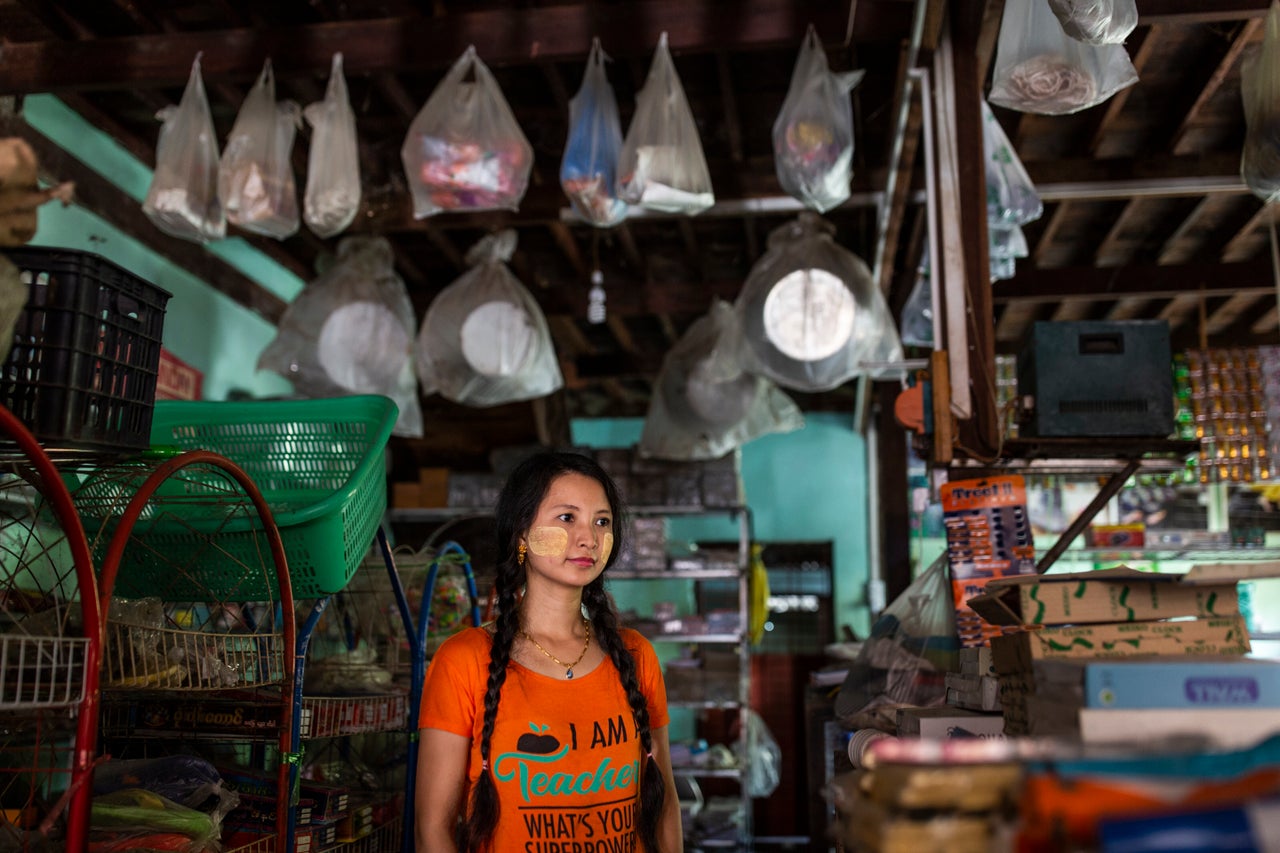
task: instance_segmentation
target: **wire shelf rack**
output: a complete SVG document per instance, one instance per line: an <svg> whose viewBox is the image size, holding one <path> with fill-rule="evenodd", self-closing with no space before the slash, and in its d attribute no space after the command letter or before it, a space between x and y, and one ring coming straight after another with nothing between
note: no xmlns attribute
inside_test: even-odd
<svg viewBox="0 0 1280 853"><path fill-rule="evenodd" d="M0 711L71 708L79 704L85 696L85 666L89 642L88 638L66 637L43 637L0 635Z"/></svg>
<svg viewBox="0 0 1280 853"><path fill-rule="evenodd" d="M397 692L388 694L354 697L304 697L299 735L304 738L320 738L404 730L407 723L407 693Z"/></svg>
<svg viewBox="0 0 1280 853"><path fill-rule="evenodd" d="M402 831L399 821L390 821L375 829L369 834L361 838L341 843L337 846L329 849L326 853L382 853L402 849Z"/></svg>
<svg viewBox="0 0 1280 853"><path fill-rule="evenodd" d="M105 657L108 677L103 686L107 688L218 690L259 686L279 683L284 677L283 657L284 641L281 633L210 633L127 623L108 619Z"/></svg>
<svg viewBox="0 0 1280 853"><path fill-rule="evenodd" d="M247 844L226 849L224 853L275 853L276 845L276 840L274 836L265 836L260 839Z"/></svg>

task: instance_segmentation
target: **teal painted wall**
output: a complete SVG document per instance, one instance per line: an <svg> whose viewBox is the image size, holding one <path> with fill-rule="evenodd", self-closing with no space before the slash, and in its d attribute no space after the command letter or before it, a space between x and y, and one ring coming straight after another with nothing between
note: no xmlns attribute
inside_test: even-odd
<svg viewBox="0 0 1280 853"><path fill-rule="evenodd" d="M39 227L33 245L92 251L174 294L167 306L163 339L165 348L204 373L204 396L210 399L223 399L232 388L260 395L287 393L291 385L279 375L255 370L257 357L274 335L273 325L150 250L145 245L80 207L49 203L39 210ZM51 95L35 95L24 100L23 115L32 126L121 189L140 204L150 182L151 170ZM293 298L305 283L237 237L211 244L208 249L286 301Z"/></svg>
<svg viewBox="0 0 1280 853"><path fill-rule="evenodd" d="M752 509L755 539L762 541L833 541L834 585L836 627L846 623L860 636L866 636L869 625L865 594L868 571L866 499L866 441L851 427L851 416L811 412L802 431L767 436L747 444L741 451L741 468L747 502ZM580 419L571 423L574 444L592 447L628 447L639 441L643 419ZM726 517L669 520L667 528L669 543L737 539L737 524Z"/></svg>

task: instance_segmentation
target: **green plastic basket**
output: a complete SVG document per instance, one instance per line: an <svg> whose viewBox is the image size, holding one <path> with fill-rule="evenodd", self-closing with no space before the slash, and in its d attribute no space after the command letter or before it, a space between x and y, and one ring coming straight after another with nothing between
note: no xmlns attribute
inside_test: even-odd
<svg viewBox="0 0 1280 853"><path fill-rule="evenodd" d="M157 401L152 422L151 447L211 451L232 460L252 478L272 510L285 550L294 598L314 598L338 592L347 584L372 544L386 507L385 448L399 411L387 397L369 395L298 401L211 402ZM202 518L185 518L171 530L148 529L149 546L162 545L170 559L181 557L184 548L190 548L190 561L183 566L207 588L217 589L219 573L236 572L224 585L233 587L243 580L234 562L219 556L222 551L247 561L262 559L261 524L231 523L211 515L204 526L216 531L217 549L209 549L207 539L190 530L200 530ZM142 589L148 580L121 564L121 582Z"/></svg>

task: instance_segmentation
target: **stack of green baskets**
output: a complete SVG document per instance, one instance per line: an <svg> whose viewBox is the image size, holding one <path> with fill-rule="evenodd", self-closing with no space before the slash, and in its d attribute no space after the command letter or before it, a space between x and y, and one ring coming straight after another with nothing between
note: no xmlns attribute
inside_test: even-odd
<svg viewBox="0 0 1280 853"><path fill-rule="evenodd" d="M387 397L369 395L297 401L211 402L157 401L150 435L152 447L178 451L205 450L220 454L242 468L256 484L271 509L284 546L294 598L314 598L338 592L347 584L372 544L386 507L385 447L399 411ZM243 565L254 565L268 558L256 514L240 519L186 517L171 525L153 525L146 530L149 548L162 548L170 561L177 562L207 590L234 588L243 596ZM141 565L131 566L126 553L117 588L124 594L145 592L150 581ZM218 547L211 549L202 528L212 530ZM209 512L208 504L194 502L190 513ZM177 500L165 512L182 512L183 504ZM220 574L233 574L220 583ZM261 598L273 598L268 589Z"/></svg>

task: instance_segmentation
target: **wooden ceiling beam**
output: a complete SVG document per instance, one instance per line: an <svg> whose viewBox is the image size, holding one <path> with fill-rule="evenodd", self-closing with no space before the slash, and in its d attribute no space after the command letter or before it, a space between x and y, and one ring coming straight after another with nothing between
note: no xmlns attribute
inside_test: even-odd
<svg viewBox="0 0 1280 853"><path fill-rule="evenodd" d="M1195 255L1200 242L1194 239L1195 232L1200 228L1200 221L1210 204L1210 198L1202 198L1162 245L1157 256L1157 264L1168 264L1185 262Z"/></svg>
<svg viewBox="0 0 1280 853"><path fill-rule="evenodd" d="M814 0L649 0L624 4L586 4L472 11L437 18L417 17L356 20L273 28L248 28L97 39L78 47L73 59L59 41L8 43L0 57L0 92L12 94L182 85L196 53L203 51L202 70L206 86L219 81L250 81L256 77L269 56L278 77L317 73L341 50L347 75L411 72L445 68L472 44L489 66L584 59L594 37L599 37L614 57L649 56L664 31L673 53L752 50L799 45L811 21L826 44L844 43L848 5ZM911 4L896 0L864 0L857 5L853 36L858 41L898 40L910 29Z"/></svg>
<svg viewBox="0 0 1280 853"><path fill-rule="evenodd" d="M1230 261L1238 260L1241 255L1247 254L1246 245L1254 239L1254 235L1257 230L1271 221L1271 217L1276 215L1274 205L1260 204L1256 212L1250 218L1224 245L1221 252L1221 260Z"/></svg>
<svg viewBox="0 0 1280 853"><path fill-rule="evenodd" d="M1213 0L1209 2L1202 0L1138 0L1139 24L1176 24L1180 25L1213 23L1265 17L1270 5L1270 0Z"/></svg>
<svg viewBox="0 0 1280 853"><path fill-rule="evenodd" d="M1145 205L1141 199L1131 199L1123 208L1094 253L1095 265L1102 267L1114 267L1119 266L1131 260L1135 253L1136 244L1132 238L1127 236L1135 229L1135 225L1145 224Z"/></svg>
<svg viewBox="0 0 1280 853"><path fill-rule="evenodd" d="M1068 300L1110 301L1129 297L1172 298L1203 291L1210 295L1259 294L1274 293L1270 257L1264 257L1238 263L1197 263L1174 266L1143 264L1107 269L1088 267L1068 267L1053 269L1035 269L1028 265L1019 265L1014 279L995 282L992 288L994 303L1021 302L1057 302Z"/></svg>
<svg viewBox="0 0 1280 853"><path fill-rule="evenodd" d="M1101 111L1095 110L1097 123L1091 136L1088 150L1091 155L1096 154L1101 146L1111 125L1120 114L1135 86L1128 86L1115 93L1107 100L1105 108ZM1131 63L1140 78L1161 37L1161 25L1156 24L1148 27L1137 29L1130 37Z"/></svg>
<svg viewBox="0 0 1280 853"><path fill-rule="evenodd" d="M1229 73L1236 67L1245 48L1253 42L1263 23L1263 18L1259 17L1251 19L1244 24L1223 55L1180 123L1172 138L1169 148L1174 154L1187 154L1192 152L1186 144L1188 133L1194 128L1203 108L1219 90Z"/></svg>
<svg viewBox="0 0 1280 853"><path fill-rule="evenodd" d="M744 147L742 127L737 107L734 85L727 52L722 50L716 52L717 78L721 97L725 128L728 139L731 160L735 163L742 163L744 159Z"/></svg>

